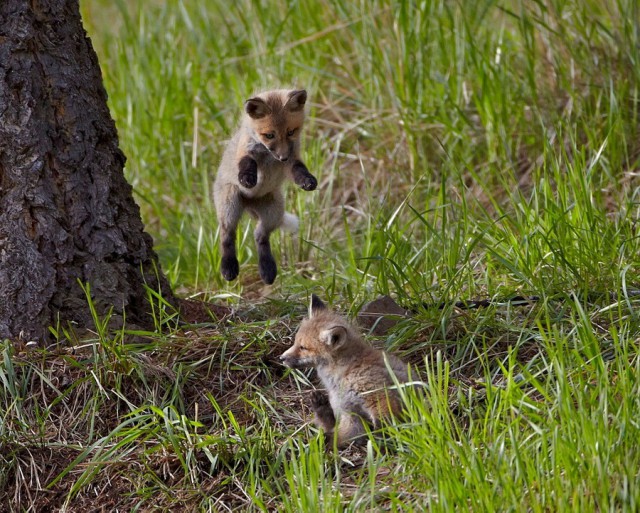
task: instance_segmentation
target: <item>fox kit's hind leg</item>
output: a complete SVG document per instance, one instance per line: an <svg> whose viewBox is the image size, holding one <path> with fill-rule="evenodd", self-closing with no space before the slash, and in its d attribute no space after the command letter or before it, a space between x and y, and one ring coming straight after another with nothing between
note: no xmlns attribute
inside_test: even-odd
<svg viewBox="0 0 640 513"><path fill-rule="evenodd" d="M315 416L314 421L315 425L324 431L327 443L331 445L335 432L337 446L341 448L346 446L353 442L361 443L365 440L363 436L365 432L364 422L361 416L350 412L343 412L337 421L327 394L316 390L311 394L311 407Z"/></svg>
<svg viewBox="0 0 640 513"><path fill-rule="evenodd" d="M358 446L366 442L366 437L363 436L366 432L363 419L359 416L353 413L345 412L342 416L341 414L338 421L337 438L337 446L341 448L347 446L354 441Z"/></svg>
<svg viewBox="0 0 640 513"><path fill-rule="evenodd" d="M269 238L271 233L282 224L284 215L284 199L280 191L276 191L260 198L252 199L249 208L259 221L255 230L254 235L257 246L259 263L259 273L263 281L267 284L272 284L275 280L277 273L277 266L271 251Z"/></svg>
<svg viewBox="0 0 640 513"><path fill-rule="evenodd" d="M220 230L220 237L222 252L221 264L220 266L223 277L228 281L234 280L239 275L239 264L237 257L235 244L237 227L243 211L243 207L238 187L230 184L216 190L214 194L214 200L216 207Z"/></svg>

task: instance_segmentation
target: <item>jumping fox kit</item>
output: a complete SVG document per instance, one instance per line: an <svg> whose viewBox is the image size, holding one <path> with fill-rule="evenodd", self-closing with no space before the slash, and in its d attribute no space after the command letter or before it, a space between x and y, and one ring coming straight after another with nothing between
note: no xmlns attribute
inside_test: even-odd
<svg viewBox="0 0 640 513"><path fill-rule="evenodd" d="M316 295L312 295L309 317L303 321L295 337L294 345L282 354L280 358L285 365L292 368L315 367L320 378L328 393L328 397L323 393L316 391L312 394L312 408L315 414L315 423L329 435L337 431L337 444L341 448L365 434L365 423L374 428L379 427L381 420L400 413L402 405L398 391L393 388L394 380L389 372L390 368L398 383L406 383L408 379L408 366L398 358L369 346L345 318L329 310Z"/></svg>
<svg viewBox="0 0 640 513"><path fill-rule="evenodd" d="M246 101L241 125L225 149L214 185L214 199L219 225L222 251L221 272L225 279L230 281L238 277L239 269L235 244L237 226L245 209L258 221L254 234L257 246L260 276L265 283L270 284L274 282L277 272L277 266L271 251L269 239L271 232L280 226L291 231L297 230L298 218L284 212L283 182L287 177L304 190L311 191L317 187L317 181L300 159L300 138L305 116L304 111L307 95L306 90L275 90L262 93Z"/></svg>

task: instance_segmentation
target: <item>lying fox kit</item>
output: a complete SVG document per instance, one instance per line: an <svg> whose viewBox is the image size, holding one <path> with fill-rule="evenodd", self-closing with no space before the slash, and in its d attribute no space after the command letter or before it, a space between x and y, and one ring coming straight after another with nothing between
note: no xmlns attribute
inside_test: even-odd
<svg viewBox="0 0 640 513"><path fill-rule="evenodd" d="M369 346L345 318L329 310L316 295L312 295L309 318L303 321L296 335L294 345L282 354L280 358L285 365L292 368L315 367L328 395L315 391L312 396L312 408L315 414L315 423L329 435L337 431L337 445L343 447L353 441L361 440L366 431L365 423L374 428L379 427L381 420L400 413L402 405L398 391L393 388L394 381L388 370L390 368L400 384L408 381L408 366L398 358Z"/></svg>
<svg viewBox="0 0 640 513"><path fill-rule="evenodd" d="M228 144L223 155L213 189L213 193L219 225L222 252L221 273L226 280L231 281L239 275L239 268L235 244L238 223L245 210L259 221L254 233L258 251L259 270L262 280L268 284L273 283L277 274L277 266L271 251L269 239L271 232L280 226L291 231L297 231L298 220L296 216L285 213L282 184L288 177L304 190L311 191L317 187L317 181L300 159L300 136L305 116L304 111L307 95L306 90L275 90L260 94L245 101L245 113L240 127Z"/></svg>

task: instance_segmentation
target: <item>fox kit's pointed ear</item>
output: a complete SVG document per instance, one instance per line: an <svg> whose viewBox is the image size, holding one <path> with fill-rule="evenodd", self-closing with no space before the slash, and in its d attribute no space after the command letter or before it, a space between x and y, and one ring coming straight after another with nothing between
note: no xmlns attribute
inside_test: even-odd
<svg viewBox="0 0 640 513"><path fill-rule="evenodd" d="M289 93L287 102L286 107L289 111L294 112L299 111L303 109L307 99L307 94L306 90L294 90Z"/></svg>
<svg viewBox="0 0 640 513"><path fill-rule="evenodd" d="M261 98L255 97L248 99L245 103L245 111L251 118L255 119L259 119L264 117L270 113L271 111L270 107Z"/></svg>
<svg viewBox="0 0 640 513"><path fill-rule="evenodd" d="M332 348L336 348L342 345L346 341L347 337L347 329L343 326L334 326L334 327L321 331L319 335L319 339L324 343Z"/></svg>
<svg viewBox="0 0 640 513"><path fill-rule="evenodd" d="M312 293L311 300L309 307L309 318L311 318L317 313L323 310L326 310L326 305L321 301L319 297Z"/></svg>

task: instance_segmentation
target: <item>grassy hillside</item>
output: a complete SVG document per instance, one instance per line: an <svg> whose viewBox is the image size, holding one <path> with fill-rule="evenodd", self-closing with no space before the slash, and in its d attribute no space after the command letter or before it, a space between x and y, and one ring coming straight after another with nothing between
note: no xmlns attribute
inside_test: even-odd
<svg viewBox="0 0 640 513"><path fill-rule="evenodd" d="M640 6L633 0L476 1L296 0L115 1L87 0L82 3L85 26L96 48L127 163L126 172L166 272L178 294L230 307L231 312L180 325L155 297L158 332L108 331L106 319L97 318L93 333L76 333L67 326L52 327L60 344L37 352L0 342L0 511L90 510L251 511L637 511L640 507L640 239ZM427 397L407 397L408 419L386 430L393 442L385 448L374 438L366 448L326 454L321 437L309 423L308 400L315 376L281 368L276 358L290 343L312 291L353 317L366 302L386 293L413 313L386 335L369 339L415 364ZM272 242L281 273L272 288L259 282L251 222L246 218L239 233L240 279L230 285L220 277L217 224L209 192L224 145L236 126L243 102L255 91L284 86L305 87L310 94L302 157L319 180L318 191L308 193L288 186L287 207L302 218L298 235L275 234ZM492 298L487 307L467 309L455 302ZM506 300L516 295L536 298L521 305Z"/></svg>

